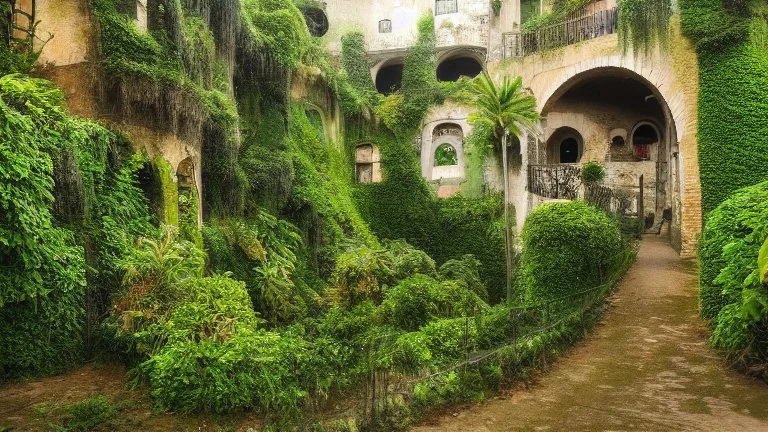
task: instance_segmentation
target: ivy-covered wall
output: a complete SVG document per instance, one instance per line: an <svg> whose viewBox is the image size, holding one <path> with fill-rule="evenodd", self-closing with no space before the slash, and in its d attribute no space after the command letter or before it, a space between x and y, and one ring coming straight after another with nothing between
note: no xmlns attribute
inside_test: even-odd
<svg viewBox="0 0 768 432"><path fill-rule="evenodd" d="M698 137L702 192L702 205L705 215L737 189L757 183L768 178L768 154L765 150L768 145L768 122L765 114L768 110L768 50L766 46L766 7L755 1L753 10L743 9L742 1L704 0L681 0L681 23L683 32L696 46L700 64L699 121Z"/></svg>

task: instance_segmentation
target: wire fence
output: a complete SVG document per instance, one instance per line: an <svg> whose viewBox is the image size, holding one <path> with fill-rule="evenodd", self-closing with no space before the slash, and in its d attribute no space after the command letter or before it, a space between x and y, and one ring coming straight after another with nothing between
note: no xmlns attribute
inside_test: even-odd
<svg viewBox="0 0 768 432"><path fill-rule="evenodd" d="M600 307L634 260L635 251L633 247L623 256L619 257L614 269L605 279L603 284L564 296L532 304L509 307L509 319L512 325L508 329L508 337L490 349L477 349L470 341L470 323L479 316L464 316L463 335L457 335L463 342L464 357L437 370L428 370L413 374L404 374L375 367L373 363L365 388L365 409L362 417L369 422L375 422L387 417L395 407L412 396L417 385L438 379L454 372L480 366L489 362L512 362L507 378L511 382L524 368L522 359L526 356L525 345L534 338L560 328L564 329L570 325L582 328L589 322L586 315ZM371 357L386 345L373 343L369 347ZM381 338L377 342L383 342L386 338Z"/></svg>

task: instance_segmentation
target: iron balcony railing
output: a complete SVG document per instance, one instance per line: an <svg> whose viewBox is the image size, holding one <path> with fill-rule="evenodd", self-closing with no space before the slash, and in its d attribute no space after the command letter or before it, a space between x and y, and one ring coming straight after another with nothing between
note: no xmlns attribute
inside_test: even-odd
<svg viewBox="0 0 768 432"><path fill-rule="evenodd" d="M561 47L606 35L616 33L618 26L618 8L614 8L602 10L580 17L532 31L524 32L509 32L503 34L503 58L521 57L540 52Z"/></svg>

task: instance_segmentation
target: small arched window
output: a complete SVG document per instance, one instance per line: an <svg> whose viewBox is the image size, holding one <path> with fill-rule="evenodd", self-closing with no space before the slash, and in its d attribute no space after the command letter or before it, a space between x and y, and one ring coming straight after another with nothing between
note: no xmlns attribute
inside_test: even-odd
<svg viewBox="0 0 768 432"><path fill-rule="evenodd" d="M635 157L642 160L649 160L651 157L651 147L660 141L660 135L656 127L649 123L640 123L635 129L632 134L632 147Z"/></svg>
<svg viewBox="0 0 768 432"><path fill-rule="evenodd" d="M458 164L458 156L455 147L447 143L443 143L438 146L435 152L434 166L450 166Z"/></svg>

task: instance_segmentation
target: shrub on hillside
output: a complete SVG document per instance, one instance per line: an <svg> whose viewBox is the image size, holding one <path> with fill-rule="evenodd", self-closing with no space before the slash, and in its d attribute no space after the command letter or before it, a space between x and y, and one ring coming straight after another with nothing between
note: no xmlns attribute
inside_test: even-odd
<svg viewBox="0 0 768 432"><path fill-rule="evenodd" d="M439 269L439 276L441 280L455 280L464 283L469 290L475 293L482 299L487 302L488 300L488 292L480 276L480 269L482 264L473 254L464 254L461 259L452 259L445 262Z"/></svg>
<svg viewBox="0 0 768 432"><path fill-rule="evenodd" d="M416 330L431 320L437 318L450 318L471 315L488 306L475 294L468 290L465 285L456 281L447 281L439 282L429 276L417 275L400 283L387 291L381 306L381 314L388 323L407 330Z"/></svg>
<svg viewBox="0 0 768 432"><path fill-rule="evenodd" d="M580 201L544 204L532 212L527 219L522 232L523 254L521 265L521 282L525 292L525 298L528 303L535 303L558 299L605 283L617 256L622 251L622 238L618 224L604 213Z"/></svg>

